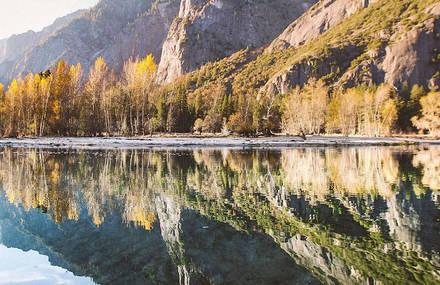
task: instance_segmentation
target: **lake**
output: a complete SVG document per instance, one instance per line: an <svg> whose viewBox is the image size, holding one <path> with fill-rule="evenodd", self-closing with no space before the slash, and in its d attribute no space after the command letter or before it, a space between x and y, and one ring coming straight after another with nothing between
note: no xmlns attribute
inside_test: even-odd
<svg viewBox="0 0 440 285"><path fill-rule="evenodd" d="M311 284L440 284L440 147L407 146L394 147L291 148L274 150L224 149L71 150L0 148L0 284Z"/></svg>

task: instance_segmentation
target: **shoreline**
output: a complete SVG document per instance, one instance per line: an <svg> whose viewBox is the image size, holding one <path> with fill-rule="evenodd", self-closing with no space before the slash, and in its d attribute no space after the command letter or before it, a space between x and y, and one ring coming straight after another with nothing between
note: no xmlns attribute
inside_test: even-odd
<svg viewBox="0 0 440 285"><path fill-rule="evenodd" d="M354 147L377 146L397 146L420 145L440 145L440 140L416 138L394 137L375 138L373 137L353 137L331 136L308 136L306 141L299 137L291 136L281 136L254 138L230 137L205 137L187 136L183 135L172 137L52 137L30 138L8 138L0 139L0 147L23 148L68 149L88 149L92 150L109 149L129 149L172 148L182 149L195 148L224 148L247 149L272 149L295 148L320 147Z"/></svg>

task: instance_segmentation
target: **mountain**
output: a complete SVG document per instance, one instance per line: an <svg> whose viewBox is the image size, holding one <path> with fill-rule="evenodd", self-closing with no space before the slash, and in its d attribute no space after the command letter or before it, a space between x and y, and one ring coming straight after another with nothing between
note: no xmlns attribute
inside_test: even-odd
<svg viewBox="0 0 440 285"><path fill-rule="evenodd" d="M321 1L299 18L289 25L283 33L272 42L268 50L272 51L277 48L282 49L290 46L297 47L306 43L338 24L347 17L357 12L361 8L365 8L377 1L378 0L324 0L326 1Z"/></svg>
<svg viewBox="0 0 440 285"><path fill-rule="evenodd" d="M372 85L389 84L400 90L406 84L411 87L416 84L432 89L439 88L440 84L440 19L440 4L436 1L405 0L393 1L358 0L321 0L300 17L292 16L293 20L284 31L273 39L262 53L261 48L252 50L252 40L263 48L268 37L262 31L255 36L246 27L252 26L252 21L244 23L246 16L241 17L242 24L227 25L235 21L235 15L245 15L249 12L246 5L240 6L241 10L228 1L212 2L202 5L198 2L182 1L179 16L173 23L163 48L158 74L159 82L169 82L188 72L194 71L184 79L189 99L211 92L219 81L232 96L250 94L267 95L286 94L291 87L302 86L311 79L323 79L331 89L348 88L363 84ZM274 21L266 6L264 16L257 22ZM225 17L214 17L227 11L230 18L222 22ZM244 49L230 56L226 56L241 46ZM246 39L247 43L236 39L240 37ZM287 3L277 1L273 6ZM215 57L226 57L215 62ZM276 14L278 10L274 8L271 12ZM226 27L235 27L227 31ZM239 33L247 33L246 37ZM229 43L237 43L234 47Z"/></svg>
<svg viewBox="0 0 440 285"><path fill-rule="evenodd" d="M59 60L64 60L71 64L81 63L84 70L88 71L90 66L98 56L102 56L112 68L119 70L129 57L143 57L151 52L156 58L160 58L162 43L165 39L170 25L178 12L179 0L101 0L96 6L88 10L75 13L75 17L69 17L58 20L51 26L40 33L31 32L8 39L9 45L0 42L1 50L6 50L0 58L0 81L8 83L13 77L22 76L29 72L38 72L50 68ZM22 49L13 49L16 45L25 47ZM9 50L16 51L11 55Z"/></svg>
<svg viewBox="0 0 440 285"><path fill-rule="evenodd" d="M343 0L322 0L298 19L292 22L268 47L263 53L255 57L255 52L241 52L210 65L206 65L189 77L190 95L210 90L216 80L223 80L233 95L248 94L273 95L286 93L291 87L302 86L311 79L322 79L331 89L348 88L362 84L368 85L386 83L395 87L399 90L406 84L411 87L415 84L434 89L440 87L440 19L440 3L433 0L428 1L412 0L385 1ZM220 66L229 66L233 63L232 68L222 70Z"/></svg>
<svg viewBox="0 0 440 285"><path fill-rule="evenodd" d="M49 36L63 27L68 23L74 19L82 15L86 10L80 10L60 18L56 19L53 24L45 28L39 32L29 31L25 33L17 35L14 35L6 39L0 40L0 62L6 61L10 61L16 59L20 56L27 50L38 44L40 42L46 40Z"/></svg>
<svg viewBox="0 0 440 285"><path fill-rule="evenodd" d="M76 12L55 20L53 24L39 32L29 31L25 33L17 35L14 35L6 39L0 40L0 82L8 82L14 76L19 75L12 72L15 68L15 64L28 52L34 48L40 43L46 40L54 33L55 33L71 21L82 15L86 10L80 10Z"/></svg>
<svg viewBox="0 0 440 285"><path fill-rule="evenodd" d="M162 56L158 71L158 82L171 82L179 76L194 70L198 68L207 62L221 59L247 47L254 49L270 43L289 23L297 18L316 2L316 0L281 0L277 1L257 0L236 1L232 0L217 0L213 1L199 0L182 0L178 17L173 22L163 47Z"/></svg>
<svg viewBox="0 0 440 285"><path fill-rule="evenodd" d="M101 56L116 72L121 70L125 61L131 57L143 57L151 52L159 64L158 82L169 82L179 76L194 70L207 62L219 60L247 47L255 49L268 44L284 30L290 23L301 15L318 0L283 0L279 1L257 0L236 1L232 0L217 0L213 1L201 0L101 0L96 6L88 10L83 10L59 19L41 32L36 33L31 31L0 41L0 82L7 83L16 77L21 77L30 72L35 73L53 67L57 61L64 60L72 65L80 62L86 73L96 57Z"/></svg>
<svg viewBox="0 0 440 285"><path fill-rule="evenodd" d="M57 20L52 25L37 33L31 31L0 41L0 82L7 83L17 76L23 76L29 72L38 72L49 68L62 59L72 64L80 62L86 72L97 57L101 56L118 72L129 57L143 57L151 52L159 63L157 83L168 83L187 73L197 70L208 62L220 61L248 47L254 55L229 74L233 78L235 90L256 90L260 93L285 93L289 88L306 83L311 78L324 78L330 86L348 88L362 83L373 84L388 83L400 89L406 81L409 85L420 84L427 88L439 86L438 48L439 44L439 4L430 0L418 6L418 1L406 1L344 0L284 0L277 1L259 0L235 1L231 0L101 0L96 6L88 10L82 10ZM255 59L261 48L265 48L264 54Z"/></svg>
<svg viewBox="0 0 440 285"><path fill-rule="evenodd" d="M422 5L418 5L417 1L387 1L374 4L370 1L336 1L323 1L301 19L295 22L279 37L273 42L268 50L276 58L280 53L289 54L287 59L271 77L260 92L283 93L292 87L305 84L310 78L320 79L325 78L329 84L337 88L341 87L347 88L362 84L368 85L386 83L401 89L406 82L409 86L417 84L430 88L439 88L439 56L440 36L439 32L440 26L440 4L435 1L428 1ZM356 6L360 8L352 16L347 8ZM305 33L304 25L309 26L309 31ZM305 23L321 23L319 26ZM339 24L336 23L335 19L339 19ZM288 50L281 50L289 46ZM305 44L302 48L301 43Z"/></svg>

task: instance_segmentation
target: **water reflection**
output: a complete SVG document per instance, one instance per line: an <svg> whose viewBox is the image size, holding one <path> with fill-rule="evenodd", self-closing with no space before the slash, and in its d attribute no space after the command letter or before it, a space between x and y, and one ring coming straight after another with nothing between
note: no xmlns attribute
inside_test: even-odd
<svg viewBox="0 0 440 285"><path fill-rule="evenodd" d="M36 250L48 256L54 265L63 267L78 275L91 277L99 284L136 283L225 284L282 284L327 283L331 284L418 283L440 283L440 212L439 208L440 172L440 148L394 147L370 147L366 148L291 149L275 151L198 150L67 151L3 149L0 158L0 186L3 192L0 202L0 244L25 250Z"/></svg>

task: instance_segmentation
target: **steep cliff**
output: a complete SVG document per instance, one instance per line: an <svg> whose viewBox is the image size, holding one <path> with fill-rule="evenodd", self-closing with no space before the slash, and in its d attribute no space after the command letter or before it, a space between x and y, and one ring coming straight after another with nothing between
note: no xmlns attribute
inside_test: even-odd
<svg viewBox="0 0 440 285"><path fill-rule="evenodd" d="M212 1L200 0L182 0L179 14L172 24L162 51L162 59L159 66L158 77L158 82L169 82L181 75L196 69L205 63L223 58L247 47L256 48L266 45L271 41L292 21L297 18L316 2L315 0L300 1L296 0L282 0L278 1L258 0L235 1L231 0L216 0Z"/></svg>

